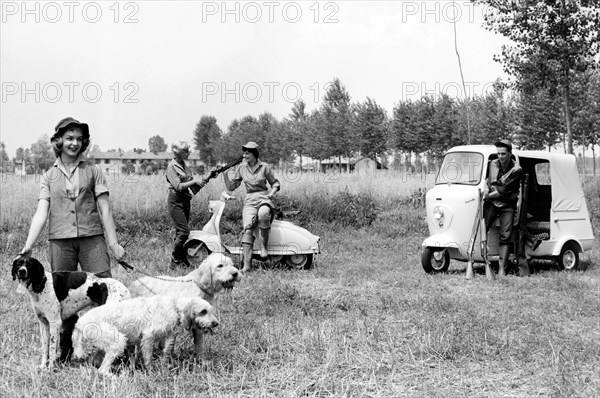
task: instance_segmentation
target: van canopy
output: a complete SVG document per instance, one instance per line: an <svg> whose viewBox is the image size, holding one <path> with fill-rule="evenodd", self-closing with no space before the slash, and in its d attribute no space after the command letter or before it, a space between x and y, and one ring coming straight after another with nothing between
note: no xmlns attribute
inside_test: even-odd
<svg viewBox="0 0 600 398"><path fill-rule="evenodd" d="M576 159L574 155L560 154L556 154L538 151L513 151L521 158L531 158L545 160L549 161L550 165L551 190L552 194L553 211L558 212L579 211L584 200L584 195L576 164Z"/></svg>

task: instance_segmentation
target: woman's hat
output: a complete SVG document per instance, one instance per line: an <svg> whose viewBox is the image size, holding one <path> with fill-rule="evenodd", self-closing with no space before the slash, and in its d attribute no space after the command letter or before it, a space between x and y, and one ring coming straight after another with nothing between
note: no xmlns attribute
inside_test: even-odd
<svg viewBox="0 0 600 398"><path fill-rule="evenodd" d="M259 149L259 145L254 142L250 141L241 147L243 148L241 149L257 150Z"/></svg>
<svg viewBox="0 0 600 398"><path fill-rule="evenodd" d="M190 147L189 143L183 140L176 140L171 144L172 152L175 154L179 154L185 151L189 151Z"/></svg>
<svg viewBox="0 0 600 398"><path fill-rule="evenodd" d="M50 139L52 140L61 135L66 131L69 126L74 126L78 127L82 130L83 138L88 140L90 136L89 132L89 128L88 124L80 122L72 117L66 117L59 121L55 128L55 132Z"/></svg>

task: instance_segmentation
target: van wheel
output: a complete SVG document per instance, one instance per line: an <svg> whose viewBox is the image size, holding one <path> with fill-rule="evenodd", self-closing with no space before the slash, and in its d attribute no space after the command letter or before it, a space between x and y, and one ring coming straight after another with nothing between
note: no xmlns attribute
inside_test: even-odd
<svg viewBox="0 0 600 398"><path fill-rule="evenodd" d="M188 259L192 267L196 268L207 258L210 253L208 249L204 243L200 241L195 240L193 241L187 242L185 246Z"/></svg>
<svg viewBox="0 0 600 398"><path fill-rule="evenodd" d="M448 270L450 262L449 254L447 250L443 248L438 248L426 247L422 254L421 260L423 269L428 273L440 273L445 272Z"/></svg>
<svg viewBox="0 0 600 398"><path fill-rule="evenodd" d="M579 257L579 249L578 245L572 242L568 242L562 247L560 255L557 258L557 262L560 269L568 271L574 270L578 269L580 264Z"/></svg>

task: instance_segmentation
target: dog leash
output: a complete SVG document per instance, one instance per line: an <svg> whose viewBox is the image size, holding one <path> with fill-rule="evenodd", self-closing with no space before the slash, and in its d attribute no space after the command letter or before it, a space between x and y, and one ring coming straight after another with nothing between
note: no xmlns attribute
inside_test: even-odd
<svg viewBox="0 0 600 398"><path fill-rule="evenodd" d="M174 280L172 279L163 278L159 276L152 275L142 270L134 268L134 267L125 261L123 260L119 260L118 263L125 269L126 273L130 274L130 275L136 272L145 276L164 281L173 282L193 282L193 280L191 279Z"/></svg>
<svg viewBox="0 0 600 398"><path fill-rule="evenodd" d="M141 270L135 268L127 262L123 260L118 260L118 262L125 270L127 274L131 275L135 272L139 273L146 276L156 279L169 282L193 282L193 280L177 280L162 278L158 276L154 276L147 273ZM217 318L220 322L220 315L221 297L214 297L217 302L217 306L215 306ZM157 294L146 284L138 279L137 281L153 294ZM213 275L211 271L210 275L211 279L211 286L215 286L214 285Z"/></svg>

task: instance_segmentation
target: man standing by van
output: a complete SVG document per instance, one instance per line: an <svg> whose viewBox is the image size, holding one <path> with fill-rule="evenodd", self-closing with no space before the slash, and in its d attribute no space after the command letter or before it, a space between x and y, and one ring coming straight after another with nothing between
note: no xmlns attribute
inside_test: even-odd
<svg viewBox="0 0 600 398"><path fill-rule="evenodd" d="M498 158L491 161L489 165L487 184L488 191L484 193L484 217L486 228L488 231L496 218L499 218L500 226L499 247L499 276L505 276L506 272L506 264L509 257L512 242L510 241L513 224L514 216L518 201L520 181L522 170L512 157L512 143L506 139L495 142Z"/></svg>

